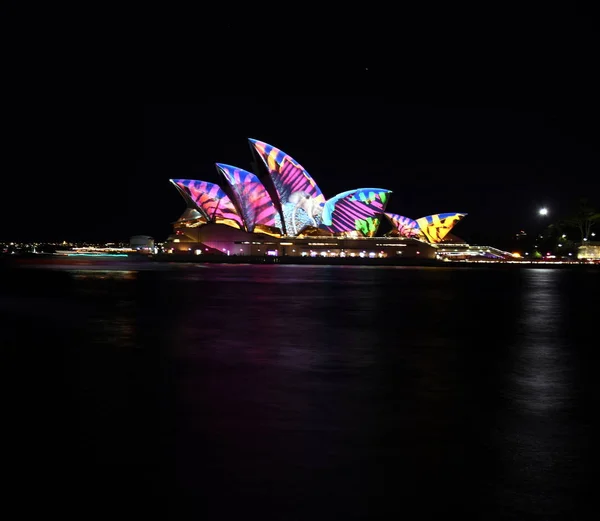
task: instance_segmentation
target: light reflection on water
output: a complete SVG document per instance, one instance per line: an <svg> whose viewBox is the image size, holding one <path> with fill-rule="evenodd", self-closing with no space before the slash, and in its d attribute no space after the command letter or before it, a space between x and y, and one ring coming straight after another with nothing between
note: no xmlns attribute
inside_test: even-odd
<svg viewBox="0 0 600 521"><path fill-rule="evenodd" d="M88 458L84 474L105 476L116 469L126 491L142 483L145 497L168 497L169 505L185 505L210 518L238 518L251 510L263 512L262 519L389 519L398 515L414 519L438 519L452 512L464 519L565 519L578 519L577 504L585 505L583 474L589 465L585 442L591 435L587 402L593 402L586 371L592 308L581 303L597 289L598 277L564 270L523 270L294 266L189 266L166 269L71 270L54 274L59 278L28 274L29 293L2 295L5 336L30 357L37 347L34 327L61 340L53 344L69 369L66 378L76 393L83 449L64 448L75 459Z"/></svg>
<svg viewBox="0 0 600 521"><path fill-rule="evenodd" d="M561 316L565 302L561 302L560 285L560 272L556 270L545 270L530 270L524 274L525 290L522 297L523 301L520 323L523 336L528 340L522 345L514 375L515 391L515 398L519 406L527 409L534 414L549 414L563 409L568 405L569 391L573 387L568 377L572 377L572 365L573 349L568 342L569 336Z"/></svg>
<svg viewBox="0 0 600 521"><path fill-rule="evenodd" d="M581 437L581 428L570 415L579 405L577 397L578 387L576 365L577 348L569 331L566 315L570 299L564 287L569 279L559 270L532 269L523 272L520 309L518 323L518 334L509 347L511 354L510 371L507 376L505 389L506 407L500 410L498 428L503 450L500 455L505 480L497 482L496 493L505 507L506 517L517 519L527 515L534 515L541 519L568 518L579 519L573 512L580 509L582 466L578 463L585 459Z"/></svg>
<svg viewBox="0 0 600 521"><path fill-rule="evenodd" d="M133 270L88 270L74 269L69 271L72 275L74 279L94 279L98 280L109 279L115 279L134 280L138 272Z"/></svg>

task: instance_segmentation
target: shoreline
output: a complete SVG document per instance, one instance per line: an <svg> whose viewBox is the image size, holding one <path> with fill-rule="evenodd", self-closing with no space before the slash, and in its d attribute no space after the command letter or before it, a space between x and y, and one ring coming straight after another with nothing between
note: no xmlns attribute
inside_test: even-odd
<svg viewBox="0 0 600 521"><path fill-rule="evenodd" d="M182 255L174 254L131 254L124 257L115 257L108 255L83 257L49 254L26 254L22 255L0 255L0 268L13 268L48 265L47 266L68 264L79 265L123 263L132 262L154 263L221 264L254 265L287 265L310 266L357 266L394 267L485 268L499 267L512 268L575 268L600 266L600 263L549 261L445 261L434 259L365 258L356 257L334 258L283 256L279 257L271 256L233 256L207 255L197 256L186 254Z"/></svg>
<svg viewBox="0 0 600 521"><path fill-rule="evenodd" d="M340 257L332 258L286 256L279 257L225 256L197 256L170 254L149 255L149 260L155 262L203 264L242 264L320 266L341 266L424 267L451 267L455 268L492 267L549 268L565 268L599 266L583 262L559 262L517 261L508 262L504 261L486 261L482 262L446 261L434 259L414 259L380 258Z"/></svg>

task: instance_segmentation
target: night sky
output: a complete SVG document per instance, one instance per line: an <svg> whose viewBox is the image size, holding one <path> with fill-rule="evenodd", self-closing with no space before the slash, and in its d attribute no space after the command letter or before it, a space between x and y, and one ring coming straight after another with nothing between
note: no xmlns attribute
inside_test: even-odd
<svg viewBox="0 0 600 521"><path fill-rule="evenodd" d="M194 178L219 182L213 163L223 162L250 169L251 154L245 138L253 137L277 146L299 161L315 179L327 198L347 189L363 187L391 188L393 195L387 210L414 218L441 212L466 212L470 214L456 229L457 235L492 240L497 236L511 235L520 229L538 225L537 209L544 204L557 216L583 195L595 194L598 178L595 137L585 115L567 107L554 105L454 106L431 104L402 104L392 98L369 96L278 97L269 99L225 96L212 98L202 105L158 105L145 107L143 127L144 137L143 155L138 161L135 176L129 183L129 194L138 189L142 200L160 201L147 219L131 214L131 233L149 233L160 237L169 232L167 221L176 219L185 206L178 194L166 183L169 177Z"/></svg>
<svg viewBox="0 0 600 521"><path fill-rule="evenodd" d="M220 182L213 163L222 162L250 169L251 155L247 140L250 136L277 146L299 161L318 183L327 198L351 188L378 187L394 191L387 210L414 218L441 212L466 212L470 215L455 228L456 234L471 241L492 241L538 224L537 209L545 204L556 217L583 195L598 203L598 134L594 110L585 105L587 98L501 98L470 97L471 103L410 103L393 96L210 96L197 105L146 105L123 110L113 107L105 114L103 104L82 104L78 121L97 118L98 128L80 137L71 132L38 151L38 162L17 162L14 173L4 178L2 240L79 240L102 241L125 240L132 234L148 234L163 241L186 205L168 180L172 178L189 178ZM39 133L53 131L46 117ZM378 71L360 70L356 76L376 75ZM119 128L130 115L132 124Z"/></svg>
<svg viewBox="0 0 600 521"><path fill-rule="evenodd" d="M228 3L221 14L203 13L201 20L188 19L189 27L166 22L143 30L140 53L131 64L120 45L113 61L101 57L108 47L74 61L52 51L52 39L36 50L34 61L16 59L5 71L12 79L3 101L4 157L0 198L0 240L127 240L132 234L147 234L164 241L186 204L167 180L187 177L220 183L213 163L222 162L250 169L251 153L246 139L254 137L282 149L306 168L328 198L351 188L376 187L394 191L387 210L414 218L438 212L466 212L470 215L455 228L456 235L478 242L512 235L519 230L539 226L537 210L542 204L550 208L550 219L564 214L584 195L600 208L600 188L596 33L592 13L570 4L510 11L509 7L424 9L422 14L348 7L343 12L299 10L275 28L263 16L230 16ZM155 99L190 99L195 105L140 104L152 88Z"/></svg>

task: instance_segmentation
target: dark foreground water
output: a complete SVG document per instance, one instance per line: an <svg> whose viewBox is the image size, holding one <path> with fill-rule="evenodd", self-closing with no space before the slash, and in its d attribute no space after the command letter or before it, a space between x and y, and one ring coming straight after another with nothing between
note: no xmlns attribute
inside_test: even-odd
<svg viewBox="0 0 600 521"><path fill-rule="evenodd" d="M33 505L85 519L107 506L117 518L129 505L139 517L153 513L165 519L353 520L358 519L554 519L577 520L597 517L595 482L598 402L597 332L600 269L406 268L182 265L154 270L116 263L104 268L11 271L0 274L0 326L4 391L3 452L4 494L23 509Z"/></svg>

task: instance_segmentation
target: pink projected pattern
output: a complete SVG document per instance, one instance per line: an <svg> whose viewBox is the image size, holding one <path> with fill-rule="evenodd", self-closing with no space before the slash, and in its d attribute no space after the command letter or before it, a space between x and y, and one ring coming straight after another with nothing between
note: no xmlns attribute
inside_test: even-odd
<svg viewBox="0 0 600 521"><path fill-rule="evenodd" d="M407 217L392 213L385 213L385 215L393 226L394 226L401 236L409 238L422 238L423 235L416 220Z"/></svg>
<svg viewBox="0 0 600 521"><path fill-rule="evenodd" d="M257 225L261 225L276 228L276 221L277 211L273 202L265 187L255 175L245 170L229 165L217 163L216 167L226 180L232 189L234 199L246 225L247 231L252 232Z"/></svg>
<svg viewBox="0 0 600 521"><path fill-rule="evenodd" d="M184 179L174 179L173 182L190 197L190 198L207 217L209 221L217 223L225 221L230 221L236 224L239 228L243 228L243 221L232 201L218 185L204 181Z"/></svg>
<svg viewBox="0 0 600 521"><path fill-rule="evenodd" d="M287 213L293 212L295 216L300 208L305 214L311 225L317 227L320 223L321 215L325 202L325 198L316 183L303 167L290 156L269 144L253 139L248 139L265 164L281 204L286 224L286 232L296 234L298 230L294 219L290 223L291 218Z"/></svg>

